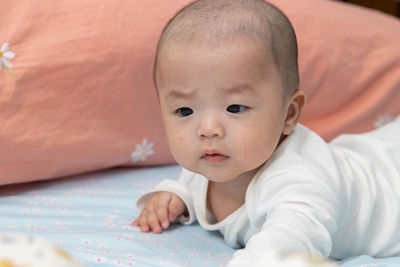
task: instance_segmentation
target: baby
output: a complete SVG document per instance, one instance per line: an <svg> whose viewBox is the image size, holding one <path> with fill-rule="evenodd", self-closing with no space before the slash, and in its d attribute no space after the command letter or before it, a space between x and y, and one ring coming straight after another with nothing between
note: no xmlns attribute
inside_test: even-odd
<svg viewBox="0 0 400 267"><path fill-rule="evenodd" d="M360 135L343 135L328 144L316 134L298 123L305 101L305 94L299 89L296 36L290 22L279 9L261 0L199 0L184 8L168 23L159 41L154 68L154 77L168 140L173 156L183 168L179 181L165 180L138 200L141 215L132 223L144 232L160 233L176 220L186 225L197 221L204 229L220 231L228 245L238 249L228 266L248 266L262 258L267 265L269 252L290 253L307 253L314 257L340 259L365 254L378 257L400 255L400 119L374 131Z"/></svg>

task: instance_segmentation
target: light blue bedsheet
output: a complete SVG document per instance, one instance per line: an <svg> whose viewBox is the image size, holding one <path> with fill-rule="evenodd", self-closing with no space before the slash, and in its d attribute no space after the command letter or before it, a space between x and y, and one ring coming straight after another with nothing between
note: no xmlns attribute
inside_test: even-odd
<svg viewBox="0 0 400 267"><path fill-rule="evenodd" d="M0 231L12 231L38 234L63 248L88 267L95 266L224 266L235 251L224 243L222 238L218 233L208 232L204 230L196 224L191 226L175 226L159 235L142 233L135 227L129 225L138 214L135 205L135 201L138 196L164 178L177 179L180 169L178 166L136 169L117 169L43 182L0 187ZM400 266L400 258L376 259L364 256L343 262L341 266L385 267Z"/></svg>

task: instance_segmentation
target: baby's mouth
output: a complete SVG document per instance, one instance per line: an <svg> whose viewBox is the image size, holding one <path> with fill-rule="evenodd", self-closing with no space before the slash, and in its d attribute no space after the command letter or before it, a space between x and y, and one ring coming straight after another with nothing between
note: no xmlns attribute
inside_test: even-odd
<svg viewBox="0 0 400 267"><path fill-rule="evenodd" d="M225 155L224 155L215 151L208 151L210 152L206 152L202 153L201 158L202 159L208 162L213 163L219 163L224 161L228 159L230 157Z"/></svg>

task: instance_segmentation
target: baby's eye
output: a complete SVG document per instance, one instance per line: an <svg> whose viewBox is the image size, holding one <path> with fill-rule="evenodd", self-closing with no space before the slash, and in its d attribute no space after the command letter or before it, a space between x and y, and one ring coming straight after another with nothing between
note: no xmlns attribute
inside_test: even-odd
<svg viewBox="0 0 400 267"><path fill-rule="evenodd" d="M247 106L236 104L232 105L231 105L227 107L227 111L231 113L240 113L247 110L248 108Z"/></svg>
<svg viewBox="0 0 400 267"><path fill-rule="evenodd" d="M185 107L181 107L183 108L178 108L175 112L178 116L183 117L189 116L189 115L193 114L193 110L191 108Z"/></svg>

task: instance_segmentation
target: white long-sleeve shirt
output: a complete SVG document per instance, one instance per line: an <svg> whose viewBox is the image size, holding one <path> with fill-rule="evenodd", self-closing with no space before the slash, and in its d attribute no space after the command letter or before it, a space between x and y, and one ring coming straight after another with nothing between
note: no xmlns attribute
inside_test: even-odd
<svg viewBox="0 0 400 267"><path fill-rule="evenodd" d="M244 205L220 222L216 222L214 217L207 207L207 197L208 180L200 175L183 169L179 181L164 180L151 191L139 198L137 203L140 210L153 193L160 191L170 191L180 196L185 203L189 213L189 218L180 218L181 222L189 224L197 220L202 227L208 230L219 230L223 235L226 243L235 248L244 247L235 253L228 266L246 266L269 251L290 252L306 251L317 257L330 257L336 259L343 259L364 254L379 257L400 255L400 119L374 131L360 135L342 135L328 144L317 135L305 127L299 124L291 135L280 144L272 156L254 177L248 186Z"/></svg>

